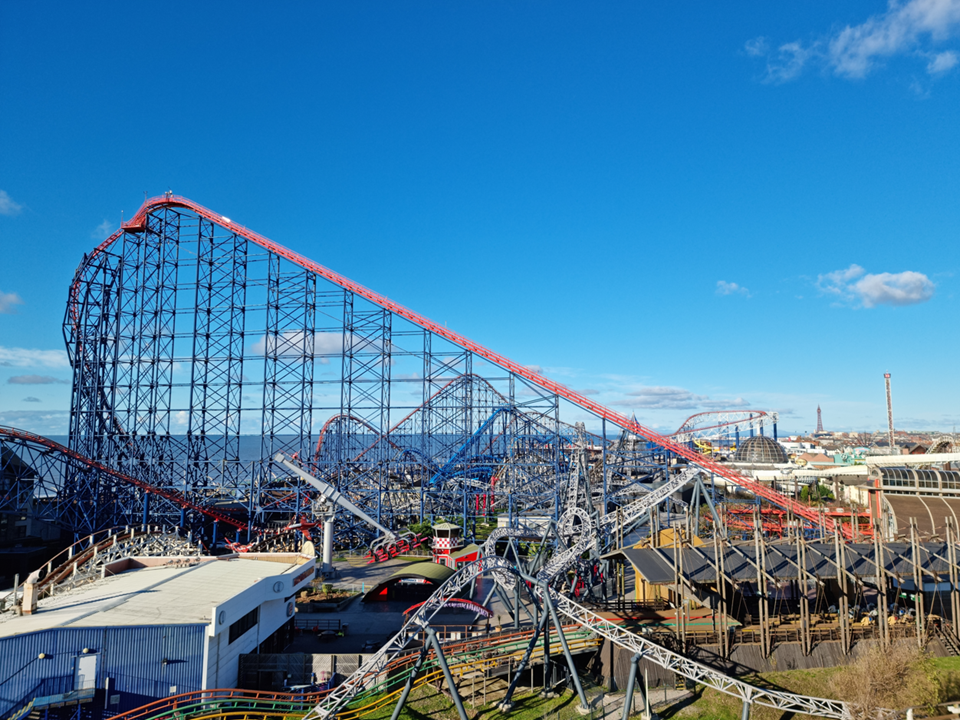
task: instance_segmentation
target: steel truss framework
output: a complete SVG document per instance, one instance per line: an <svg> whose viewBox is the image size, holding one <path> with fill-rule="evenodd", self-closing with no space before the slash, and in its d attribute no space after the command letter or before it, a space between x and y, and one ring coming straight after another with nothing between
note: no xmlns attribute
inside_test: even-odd
<svg viewBox="0 0 960 720"><path fill-rule="evenodd" d="M68 461L36 458L37 441L5 436L7 452L29 467L60 464L57 477L44 470L34 482L43 492L4 495L5 510L42 499L43 512L79 535L110 526L135 523L174 524L212 539L238 529L235 540L250 542L257 531L278 530L309 515L314 493L272 461L278 451L299 459L383 524L395 527L440 516L463 521L492 513L507 514L512 525L523 512L558 516L562 496L574 476L590 478L595 504L606 510L643 492L638 483L666 477L669 458L679 456L815 523L833 521L751 480L413 312L189 200L169 194L146 202L134 218L82 260L71 287L63 331L74 374ZM567 402L593 413L603 424L602 438L591 436L560 421L561 404ZM351 544L369 537L367 529L341 514L337 526L340 543Z"/></svg>

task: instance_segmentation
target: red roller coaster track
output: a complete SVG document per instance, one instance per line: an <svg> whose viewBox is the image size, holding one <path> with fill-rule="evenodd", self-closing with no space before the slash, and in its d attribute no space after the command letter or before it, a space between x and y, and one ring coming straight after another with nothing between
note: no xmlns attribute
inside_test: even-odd
<svg viewBox="0 0 960 720"><path fill-rule="evenodd" d="M307 270L403 318L576 405L689 461L705 470L723 478L763 499L818 525L823 523L828 531L852 536L852 530L827 518L822 518L817 511L751 479L747 478L685 446L591 400L586 397L487 348L307 258L184 197L169 194L147 199L135 216L93 251L91 258L103 251L119 238L123 231L138 232L145 230L147 213L162 207L183 208L222 227Z"/></svg>
<svg viewBox="0 0 960 720"><path fill-rule="evenodd" d="M14 428L0 427L0 439L9 438L40 445L54 452L59 453L85 466L120 481L134 486L168 500L183 508L196 511L241 530L247 529L247 524L221 512L194 503L179 492L159 488L114 470L100 463L42 436Z"/></svg>

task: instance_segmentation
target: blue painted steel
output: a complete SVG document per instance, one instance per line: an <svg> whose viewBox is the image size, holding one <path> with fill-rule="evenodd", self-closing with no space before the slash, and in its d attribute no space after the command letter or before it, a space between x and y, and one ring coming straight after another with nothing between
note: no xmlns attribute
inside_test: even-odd
<svg viewBox="0 0 960 720"><path fill-rule="evenodd" d="M108 677L112 691L156 698L176 693L201 690L206 625L157 625L107 628L58 628L0 638L0 716L4 716L31 697L73 691L77 658L85 653L97 655L96 687L102 690Z"/></svg>

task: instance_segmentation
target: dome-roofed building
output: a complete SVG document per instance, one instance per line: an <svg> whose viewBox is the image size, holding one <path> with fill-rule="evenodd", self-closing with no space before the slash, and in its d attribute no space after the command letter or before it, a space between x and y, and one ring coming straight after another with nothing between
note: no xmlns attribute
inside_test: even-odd
<svg viewBox="0 0 960 720"><path fill-rule="evenodd" d="M734 458L734 462L747 463L788 463L788 457L783 446L771 438L761 435L757 435L747 439L737 448Z"/></svg>

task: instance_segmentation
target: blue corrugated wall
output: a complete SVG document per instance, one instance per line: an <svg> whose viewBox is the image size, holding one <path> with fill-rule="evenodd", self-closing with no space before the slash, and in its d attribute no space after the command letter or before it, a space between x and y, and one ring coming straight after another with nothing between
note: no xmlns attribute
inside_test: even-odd
<svg viewBox="0 0 960 720"><path fill-rule="evenodd" d="M149 626L97 628L59 628L9 637L0 638L0 716L4 716L24 700L34 696L72 691L76 659L85 649L97 655L96 688L104 689L106 679L110 677L111 692L127 693L154 698L201 689L203 670L203 654L206 625L161 625ZM46 655L46 659L38 659L41 653Z"/></svg>

